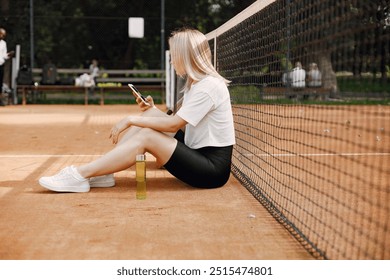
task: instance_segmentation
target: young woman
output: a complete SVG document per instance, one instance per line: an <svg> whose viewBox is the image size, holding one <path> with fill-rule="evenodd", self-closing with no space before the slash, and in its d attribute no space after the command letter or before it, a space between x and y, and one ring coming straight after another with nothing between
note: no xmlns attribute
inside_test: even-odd
<svg viewBox="0 0 390 280"><path fill-rule="evenodd" d="M211 62L211 52L206 38L201 32L191 29L183 29L173 33L169 40L171 56L171 62L177 74L186 79L182 106L173 116L169 116L156 108L151 97L146 98L150 105L146 105L137 97L137 102L143 112L140 116L129 116L123 119L112 128L110 137L116 145L114 149L95 161L78 167L72 166L64 168L61 172L53 176L40 178L39 183L45 188L59 192L88 192L91 187L109 187L115 185L113 173L126 169L135 164L136 155L147 152L153 155L159 164L180 180L194 187L207 188L214 188L223 186L229 178L231 165L232 150L235 143L235 138L232 113L229 93L227 87L228 81L218 74ZM119 134L127 130L123 136L119 141Z"/></svg>

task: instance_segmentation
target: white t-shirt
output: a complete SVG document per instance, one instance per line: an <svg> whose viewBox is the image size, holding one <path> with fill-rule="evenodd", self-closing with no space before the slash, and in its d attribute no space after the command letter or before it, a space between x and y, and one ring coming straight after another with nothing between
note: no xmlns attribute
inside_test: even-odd
<svg viewBox="0 0 390 280"><path fill-rule="evenodd" d="M321 72L317 69L313 69L309 71L308 74L309 79L308 84L309 87L320 87L322 84L322 77Z"/></svg>
<svg viewBox="0 0 390 280"><path fill-rule="evenodd" d="M291 77L292 85L293 88L303 88L305 87L305 83L306 73L304 69L300 68L294 68L291 73Z"/></svg>
<svg viewBox="0 0 390 280"><path fill-rule="evenodd" d="M195 149L209 146L220 147L229 146L235 144L235 136L233 118L230 99L230 94L224 81L218 78L210 76L206 77L192 86L190 90L184 93L182 106L176 114L188 123L185 129L185 144L189 147Z"/></svg>
<svg viewBox="0 0 390 280"><path fill-rule="evenodd" d="M0 65L3 65L8 58L7 51L7 46L5 41L4 40L0 40Z"/></svg>

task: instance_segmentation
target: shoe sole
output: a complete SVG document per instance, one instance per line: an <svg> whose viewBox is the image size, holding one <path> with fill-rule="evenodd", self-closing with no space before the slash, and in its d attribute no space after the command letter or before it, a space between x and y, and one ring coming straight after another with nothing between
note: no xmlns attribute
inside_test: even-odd
<svg viewBox="0 0 390 280"><path fill-rule="evenodd" d="M90 183L90 187L92 188L93 187L101 187L99 188L113 187L115 186L115 182L111 183Z"/></svg>
<svg viewBox="0 0 390 280"><path fill-rule="evenodd" d="M65 187L58 189L60 188L53 187L45 183L40 180L39 179L39 184L43 187L49 190L57 192L67 192L82 193L89 192L90 188L80 188L76 189L73 187Z"/></svg>

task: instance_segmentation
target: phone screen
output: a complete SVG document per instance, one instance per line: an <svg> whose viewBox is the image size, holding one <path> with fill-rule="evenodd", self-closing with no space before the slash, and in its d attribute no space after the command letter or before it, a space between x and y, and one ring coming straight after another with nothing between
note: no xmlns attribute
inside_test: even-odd
<svg viewBox="0 0 390 280"><path fill-rule="evenodd" d="M136 95L142 99L143 103L150 106L150 105L146 100L146 98L142 95L141 94L135 87L133 84L128 84L128 85Z"/></svg>

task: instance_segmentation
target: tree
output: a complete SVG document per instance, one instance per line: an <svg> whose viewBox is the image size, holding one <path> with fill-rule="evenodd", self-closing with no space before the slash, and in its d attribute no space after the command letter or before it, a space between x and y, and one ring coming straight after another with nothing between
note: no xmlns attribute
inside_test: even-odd
<svg viewBox="0 0 390 280"><path fill-rule="evenodd" d="M34 0L34 19L35 63L37 67L41 67L49 58L59 67L64 68L83 67L87 60L97 58L103 67L120 69L133 68L160 68L160 6L161 0L140 1L136 0L70 0L56 1ZM194 0L188 1L166 0L166 36L165 41L174 29L183 26L191 26L205 32L212 30L255 1L223 0ZM0 22L4 26L9 30L9 44L12 48L17 44L21 44L22 62L28 64L30 54L29 7L26 0L1 0L1 11L5 16ZM127 37L128 19L130 17L145 17L145 39L131 39Z"/></svg>
<svg viewBox="0 0 390 280"><path fill-rule="evenodd" d="M382 80L386 80L386 63L389 63L389 29L385 23L389 16L389 5L387 1L367 0L349 0L336 2L332 0L320 0L315 2L306 0L290 0L290 13L293 38L291 43L297 46L292 52L292 57L302 57L306 62L317 61L323 76L324 86L338 92L338 86L335 71L351 71L358 77L363 71L372 72L375 78L377 72L381 73Z"/></svg>

